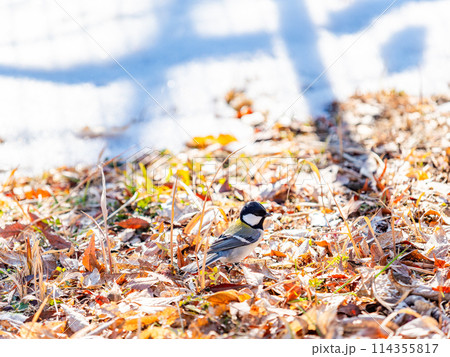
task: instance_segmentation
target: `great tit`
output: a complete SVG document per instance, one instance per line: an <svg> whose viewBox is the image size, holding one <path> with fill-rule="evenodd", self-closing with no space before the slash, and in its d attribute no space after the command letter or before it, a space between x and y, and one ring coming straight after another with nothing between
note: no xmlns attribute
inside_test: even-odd
<svg viewBox="0 0 450 357"><path fill-rule="evenodd" d="M271 215L266 210L263 205L255 201L250 201L241 209L240 216L229 228L212 243L207 253L206 262L206 267L217 261L225 263L235 263L239 262L251 253L263 236L263 224L266 217ZM203 259L198 259L198 266L196 261L182 268L183 271L189 273L196 273L203 264Z"/></svg>

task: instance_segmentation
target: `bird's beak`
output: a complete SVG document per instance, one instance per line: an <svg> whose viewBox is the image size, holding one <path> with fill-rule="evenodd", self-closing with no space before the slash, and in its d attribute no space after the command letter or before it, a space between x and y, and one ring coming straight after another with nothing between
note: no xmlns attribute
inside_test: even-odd
<svg viewBox="0 0 450 357"><path fill-rule="evenodd" d="M272 213L267 212L265 215L265 217L267 217L272 216Z"/></svg>

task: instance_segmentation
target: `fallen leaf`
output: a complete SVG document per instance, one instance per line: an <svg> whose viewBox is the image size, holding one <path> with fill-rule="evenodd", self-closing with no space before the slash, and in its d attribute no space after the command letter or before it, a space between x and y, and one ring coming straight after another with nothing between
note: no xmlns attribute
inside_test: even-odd
<svg viewBox="0 0 450 357"><path fill-rule="evenodd" d="M13 224L7 225L2 229L0 229L0 237L7 238L15 237L16 236L20 234L26 227L26 225L19 223L15 223Z"/></svg>
<svg viewBox="0 0 450 357"><path fill-rule="evenodd" d="M329 278L336 279L349 279L349 276L344 274L342 274L336 273L338 274L333 274L329 275Z"/></svg>
<svg viewBox="0 0 450 357"><path fill-rule="evenodd" d="M403 258L401 259L407 261L422 262L429 263L433 263L435 262L431 259L425 256L416 249L401 257Z"/></svg>
<svg viewBox="0 0 450 357"><path fill-rule="evenodd" d="M55 233L51 227L46 223L41 220L39 216L31 212L27 212L33 221L37 221L36 226L40 229L42 233L48 241L51 246L56 249L67 249L71 247L71 243L66 240Z"/></svg>
<svg viewBox="0 0 450 357"><path fill-rule="evenodd" d="M433 252L433 257L435 262L434 263L435 267L438 268L444 268L449 266L449 265L445 260L439 259L436 257L434 253Z"/></svg>
<svg viewBox="0 0 450 357"><path fill-rule="evenodd" d="M176 319L178 316L177 308L169 307L152 315L142 316L134 316L130 318L127 318L124 324L123 328L128 331L136 331L140 324L141 328L157 322L168 325L170 326Z"/></svg>
<svg viewBox="0 0 450 357"><path fill-rule="evenodd" d="M271 250L270 252L263 255L264 256L271 256L280 257L284 258L288 256L286 254L276 250Z"/></svg>
<svg viewBox="0 0 450 357"><path fill-rule="evenodd" d="M234 136L227 134L221 134L217 137L210 135L203 137L194 137L192 141L186 144L188 147L195 148L203 149L213 144L220 144L221 146L225 146L232 142L237 141L237 140Z"/></svg>
<svg viewBox="0 0 450 357"><path fill-rule="evenodd" d="M19 332L20 337L24 338L43 339L57 339L62 338L64 333L67 329L67 321L48 321L44 323L38 322L28 322L23 324Z"/></svg>
<svg viewBox="0 0 450 357"><path fill-rule="evenodd" d="M421 180L426 180L430 178L430 174L422 169L418 169L410 168L410 169L406 176L409 178L414 178L420 181Z"/></svg>
<svg viewBox="0 0 450 357"><path fill-rule="evenodd" d="M220 144L223 146L225 146L232 142L238 141L237 140L233 135L225 134L219 134L219 135L215 140Z"/></svg>
<svg viewBox="0 0 450 357"><path fill-rule="evenodd" d="M166 328L162 327L155 326L151 326L146 329L146 330L142 331L140 335L139 336L140 339L165 339L176 338L176 334L172 331Z"/></svg>
<svg viewBox="0 0 450 357"><path fill-rule="evenodd" d="M107 297L101 295L97 295L95 298L95 302L99 304L101 307L103 304L107 304L111 302L110 301Z"/></svg>
<svg viewBox="0 0 450 357"><path fill-rule="evenodd" d="M285 296L287 301L290 301L295 300L299 298L306 292L305 288L298 283L296 282L293 282L284 284L283 285L286 291L286 295Z"/></svg>
<svg viewBox="0 0 450 357"><path fill-rule="evenodd" d="M97 268L99 272L105 271L105 267L98 261L96 257L95 240L95 236L92 232L90 242L88 246L85 251L83 258L82 257L82 262L86 269L91 272L96 268Z"/></svg>
<svg viewBox="0 0 450 357"><path fill-rule="evenodd" d="M433 287L432 289L433 291L437 291L445 293L450 293L450 287L448 286L436 286L438 287Z"/></svg>
<svg viewBox="0 0 450 357"><path fill-rule="evenodd" d="M248 284L230 284L226 283L224 284L220 284L212 286L209 288L212 292L216 292L228 290L233 289L238 289L247 288L251 286Z"/></svg>
<svg viewBox="0 0 450 357"><path fill-rule="evenodd" d="M211 303L214 304L227 304L231 302L242 302L249 299L250 297L251 296L245 293L240 294L235 290L228 290L224 291L220 291L211 295L205 298Z"/></svg>
<svg viewBox="0 0 450 357"><path fill-rule="evenodd" d="M71 243L66 240L58 235L54 233L52 233L50 229L46 229L42 231L42 232L48 241L50 245L56 249L67 249L71 247Z"/></svg>
<svg viewBox="0 0 450 357"><path fill-rule="evenodd" d="M81 310L77 310L68 306L64 304L60 304L61 307L64 311L65 312L68 324L68 328L74 332L76 332L88 326L90 324L89 323L85 316L81 313L83 311Z"/></svg>
<svg viewBox="0 0 450 357"><path fill-rule="evenodd" d="M337 311L338 314L344 314L348 317L353 317L357 316L361 314L361 310L360 309L357 305L350 303L349 304L340 306Z"/></svg>
<svg viewBox="0 0 450 357"><path fill-rule="evenodd" d="M116 223L116 224L121 227L127 229L127 228L134 229L144 229L149 227L150 223L144 219L133 217L130 218Z"/></svg>
<svg viewBox="0 0 450 357"><path fill-rule="evenodd" d="M51 197L51 195L49 191L42 189L38 188L37 190L33 189L24 193L25 199L32 199L39 198L40 195L42 198Z"/></svg>

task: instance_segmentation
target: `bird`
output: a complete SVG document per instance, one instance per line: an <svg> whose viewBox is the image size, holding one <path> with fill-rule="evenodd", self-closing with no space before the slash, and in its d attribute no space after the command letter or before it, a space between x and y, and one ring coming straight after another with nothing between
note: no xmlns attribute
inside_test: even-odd
<svg viewBox="0 0 450 357"><path fill-rule="evenodd" d="M260 202L250 201L245 204L241 210L239 218L234 223L229 226L227 230L212 243L207 253L205 266L209 266L218 261L225 263L238 263L251 253L263 236L263 225L265 218L271 215ZM196 261L181 268L182 272L194 274L197 273L199 268L203 266L203 260L199 258L198 265Z"/></svg>

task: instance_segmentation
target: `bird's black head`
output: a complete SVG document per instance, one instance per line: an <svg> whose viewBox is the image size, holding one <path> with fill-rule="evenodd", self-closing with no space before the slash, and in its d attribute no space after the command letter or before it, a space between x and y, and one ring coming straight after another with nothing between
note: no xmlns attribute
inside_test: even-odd
<svg viewBox="0 0 450 357"><path fill-rule="evenodd" d="M249 201L251 202L246 203L242 209L240 213L240 219L245 223L252 227L252 228L263 229L263 223L265 218L270 215L266 210L263 205L258 202L254 201Z"/></svg>

